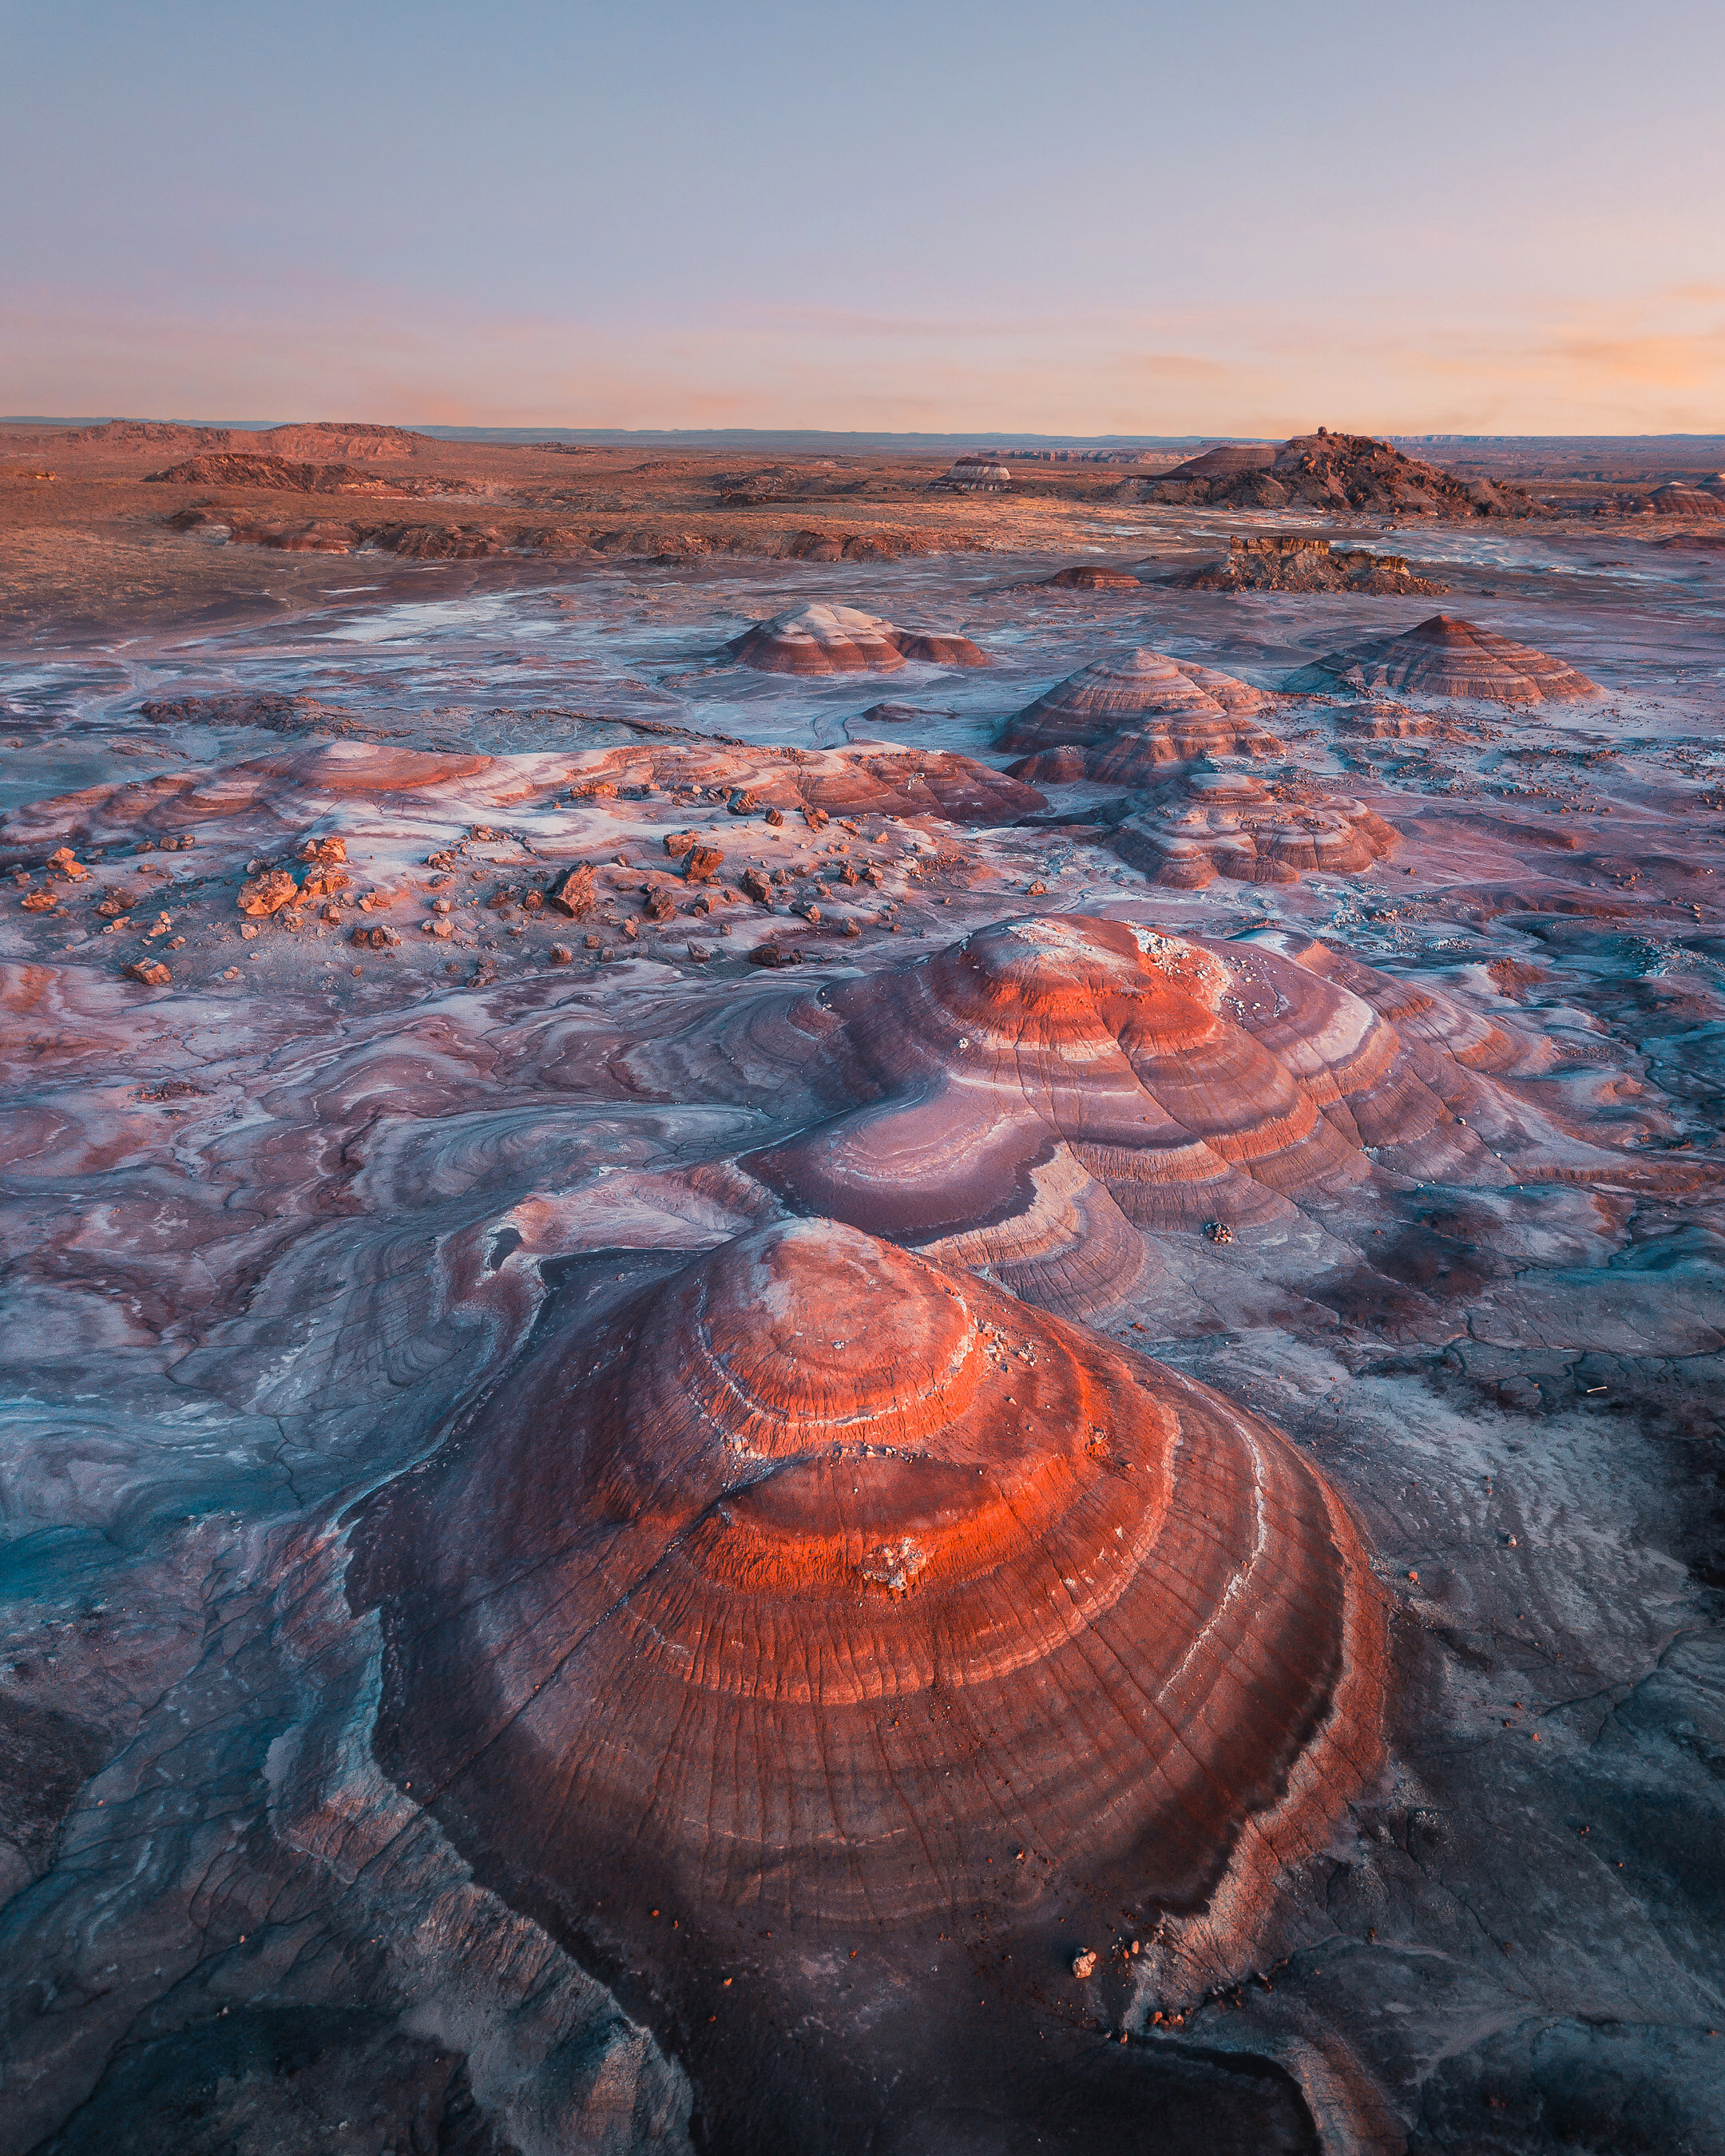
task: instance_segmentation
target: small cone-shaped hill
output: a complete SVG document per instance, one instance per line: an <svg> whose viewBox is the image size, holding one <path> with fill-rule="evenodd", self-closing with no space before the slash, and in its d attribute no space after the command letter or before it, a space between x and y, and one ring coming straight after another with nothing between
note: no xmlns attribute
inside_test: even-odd
<svg viewBox="0 0 1725 2156"><path fill-rule="evenodd" d="M1328 793L1296 802L1278 801L1251 773L1200 769L1169 782L1115 834L1114 850L1162 885L1179 888L1203 888L1217 875L1252 883L1291 882L1302 872L1358 873L1393 850L1398 834L1379 815L1356 798Z"/></svg>
<svg viewBox="0 0 1725 2156"><path fill-rule="evenodd" d="M910 660L947 666L979 666L988 663L982 651L967 638L906 631L858 609L818 603L757 624L726 646L736 660L762 671L811 675L896 670Z"/></svg>
<svg viewBox="0 0 1725 2156"><path fill-rule="evenodd" d="M1522 704L1584 699L1601 693L1598 685L1558 659L1493 631L1449 615L1436 614L1399 635L1378 639L1327 655L1290 680L1290 688L1389 689L1409 694Z"/></svg>
<svg viewBox="0 0 1725 2156"><path fill-rule="evenodd" d="M1025 758L1013 767L1016 777L1053 781L1086 775L1109 780L1140 779L1163 767L1208 754L1271 754L1281 747L1253 716L1270 701L1264 693L1223 672L1142 647L1122 656L1100 660L1055 684L1007 723L996 744Z"/></svg>

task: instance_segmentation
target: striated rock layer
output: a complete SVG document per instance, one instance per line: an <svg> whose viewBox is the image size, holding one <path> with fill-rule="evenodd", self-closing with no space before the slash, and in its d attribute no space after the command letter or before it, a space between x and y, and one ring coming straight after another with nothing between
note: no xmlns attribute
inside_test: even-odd
<svg viewBox="0 0 1725 2156"><path fill-rule="evenodd" d="M1032 1932L1061 1880L1116 1880L1142 1924L1204 1914L1215 1943L1248 1944L1267 1878L1313 1846L1376 1766L1384 1668L1381 1616L1354 1527L1317 1472L1266 1423L1175 1373L846 1227L815 1219L768 1226L697 1259L595 1327L552 1327L458 1441L365 1507L355 1534L354 1605L381 1608L393 1673L377 1744L391 1774L431 1797L463 1845L506 1868L579 1926L616 1868L697 1925L736 1912L847 1943L855 1926L902 1925L996 1887L1019 1850L1055 1854L1009 1881L1014 1922Z"/></svg>
<svg viewBox="0 0 1725 2156"><path fill-rule="evenodd" d="M1394 690L1412 694L1522 704L1583 699L1600 694L1598 685L1558 659L1502 635L1451 616L1436 614L1400 635L1375 639L1326 656L1289 680L1291 689Z"/></svg>

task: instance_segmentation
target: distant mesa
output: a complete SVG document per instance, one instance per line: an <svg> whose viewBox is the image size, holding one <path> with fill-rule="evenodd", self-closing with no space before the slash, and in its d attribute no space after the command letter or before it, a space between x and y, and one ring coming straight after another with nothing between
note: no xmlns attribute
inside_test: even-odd
<svg viewBox="0 0 1725 2156"><path fill-rule="evenodd" d="M119 419L69 432L64 439L126 449L180 447L196 452L242 451L258 455L304 459L402 459L447 449L436 438L396 427L364 423L314 422L290 423L265 429L200 427L182 424Z"/></svg>
<svg viewBox="0 0 1725 2156"><path fill-rule="evenodd" d="M1291 799L1278 798L1250 772L1198 767L1163 783L1149 801L1117 829L1113 850L1161 886L1184 889L1204 888L1217 875L1255 884L1293 882L1304 872L1359 874L1394 850L1399 836L1384 819L1359 800L1305 787Z"/></svg>
<svg viewBox="0 0 1725 2156"><path fill-rule="evenodd" d="M470 1860L552 1908L594 1910L653 1983L719 1992L705 1964L735 1965L737 1919L751 1926L747 1968L780 1966L989 1897L994 1931L1018 1932L1061 1969L1076 1942L1056 1921L1071 1885L1131 1904L1131 1928L1204 1914L1219 1959L1249 1949L1276 1871L1319 1846L1378 1765L1386 1667L1384 1611L1355 1524L1314 1466L1266 1422L1172 1371L850 1228L815 1219L769 1224L700 1255L598 1322L552 1311L526 1361L440 1454L364 1503L354 1525L350 1599L378 1612L388 1647L375 1752L397 1782L434 1793L439 1819Z"/></svg>
<svg viewBox="0 0 1725 2156"><path fill-rule="evenodd" d="M393 496L420 499L439 495L475 495L485 491L479 483L465 480L423 477L388 478L348 465L304 462L280 456L224 451L203 454L145 476L147 483L253 487L281 492L350 494L373 497Z"/></svg>
<svg viewBox="0 0 1725 2156"><path fill-rule="evenodd" d="M1378 639L1327 655L1289 680L1290 690L1388 690L1435 697L1464 698L1516 705L1584 699L1602 693L1595 683L1546 653L1450 615L1437 614L1399 636Z"/></svg>
<svg viewBox="0 0 1725 2156"><path fill-rule="evenodd" d="M1277 460L1277 447L1266 444L1227 444L1214 445L1160 475L1170 480L1211 480L1271 470Z"/></svg>
<svg viewBox="0 0 1725 2156"><path fill-rule="evenodd" d="M1142 581L1127 569L1106 565L1085 564L1065 567L1041 581L1041 588L1141 593L1143 589Z"/></svg>
<svg viewBox="0 0 1725 2156"><path fill-rule="evenodd" d="M1650 498L1650 507L1654 514L1716 520L1725 516L1725 499L1710 490L1718 483L1710 480L1699 486L1672 482L1656 489Z"/></svg>
<svg viewBox="0 0 1725 2156"><path fill-rule="evenodd" d="M1166 767L1204 755L1276 754L1281 746L1253 716L1271 701L1264 693L1217 670L1141 647L1122 656L1101 659L1056 684L1008 722L996 745L1006 751L1028 752L1013 768L1014 775L1034 781L1090 777L1129 782L1162 773Z"/></svg>
<svg viewBox="0 0 1725 2156"><path fill-rule="evenodd" d="M1356 548L1336 548L1329 541L1305 532L1290 535L1231 536L1227 559L1186 573L1174 581L1191 588L1227 591L1341 591L1375 594L1438 595L1449 587L1414 576L1405 557Z"/></svg>
<svg viewBox="0 0 1725 2156"><path fill-rule="evenodd" d="M1338 434L1320 428L1314 435L1292 438L1275 449L1261 445L1219 446L1167 474L1123 481L1117 498L1125 501L1268 508L1302 506L1328 511L1467 518L1532 513L1533 504L1520 490L1481 480L1469 484L1373 438Z"/></svg>
<svg viewBox="0 0 1725 2156"><path fill-rule="evenodd" d="M993 457L983 454L968 454L959 457L946 475L932 483L935 488L963 492L996 492L1009 490L1014 483L1014 475L1009 466Z"/></svg>
<svg viewBox="0 0 1725 2156"><path fill-rule="evenodd" d="M449 453L449 445L433 436L393 426L360 423L311 422L286 424L264 431L252 439L267 453L289 457L378 459Z"/></svg>
<svg viewBox="0 0 1725 2156"><path fill-rule="evenodd" d="M954 668L987 665L986 655L967 638L904 630L855 608L815 603L760 623L730 642L726 649L740 663L762 671L810 675L896 670L909 660Z"/></svg>

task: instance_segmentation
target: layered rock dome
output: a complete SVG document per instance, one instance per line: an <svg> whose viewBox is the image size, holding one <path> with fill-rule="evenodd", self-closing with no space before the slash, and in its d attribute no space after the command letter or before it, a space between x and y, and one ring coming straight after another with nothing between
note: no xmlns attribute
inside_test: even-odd
<svg viewBox="0 0 1725 2156"><path fill-rule="evenodd" d="M1218 875L1250 883L1292 882L1303 872L1358 873L1394 850L1398 834L1382 817L1355 798L1330 794L1294 802L1278 801L1250 772L1208 768L1191 770L1119 826L1113 840L1115 850L1160 885L1183 889L1203 888Z"/></svg>
<svg viewBox="0 0 1725 2156"><path fill-rule="evenodd" d="M731 642L726 649L737 661L762 671L811 675L896 670L909 660L947 666L980 666L988 663L978 647L966 638L908 631L855 608L817 603L760 623Z"/></svg>
<svg viewBox="0 0 1725 2156"><path fill-rule="evenodd" d="M694 1919L741 1910L844 1939L855 1925L896 1927L992 1888L1009 1892L1022 1922L1064 1881L1109 1879L1146 1914L1205 1912L1218 1936L1245 1943L1266 1878L1315 1845L1376 1765L1384 1663L1381 1614L1353 1524L1316 1470L1267 1424L1170 1371L849 1228L809 1219L762 1228L697 1258L600 1322L552 1323L465 1434L363 1507L355 1530L351 1599L381 1611L391 1675L377 1744L389 1772L434 1804L465 1851L555 1907L578 1909L623 1887ZM1054 1868L1009 1869L1024 1851L1055 1852Z"/></svg>
<svg viewBox="0 0 1725 2156"><path fill-rule="evenodd" d="M1263 692L1219 670L1142 647L1120 657L1097 660L1051 687L1007 723L996 745L1020 753L1014 776L1053 781L1082 777L1142 783L1146 777L1203 755L1274 754L1281 746L1254 718L1271 700Z"/></svg>
<svg viewBox="0 0 1725 2156"><path fill-rule="evenodd" d="M1704 491L1702 487L1673 481L1654 490L1650 497L1650 506L1655 514L1717 520L1725 516L1725 506L1713 492ZM1714 482L1709 481L1703 484L1711 486Z"/></svg>
<svg viewBox="0 0 1725 2156"><path fill-rule="evenodd" d="M1452 1049L1418 1055L1359 993L1260 942L1209 945L1103 918L1059 915L999 923L895 973L835 983L747 1044L763 1061L796 1070L840 1111L798 1136L745 1157L743 1165L798 1210L837 1218L928 1250L966 1231L992 1231L999 1276L1040 1301L1036 1251L1014 1260L1006 1223L1028 1227L1045 1202L1039 1179L1064 1147L1095 1186L1091 1200L1149 1232L1195 1229L1214 1216L1241 1224L1347 1199L1388 1170L1427 1178L1509 1180L1509 1173L1449 1103L1481 1115L1476 1070L1515 1065L1524 1052L1511 1035L1476 1024L1462 1065Z"/></svg>
<svg viewBox="0 0 1725 2156"><path fill-rule="evenodd" d="M1327 655L1291 680L1289 688L1385 689L1423 696L1523 704L1584 699L1601 693L1597 685L1555 657L1453 616L1437 614L1399 635L1378 639Z"/></svg>

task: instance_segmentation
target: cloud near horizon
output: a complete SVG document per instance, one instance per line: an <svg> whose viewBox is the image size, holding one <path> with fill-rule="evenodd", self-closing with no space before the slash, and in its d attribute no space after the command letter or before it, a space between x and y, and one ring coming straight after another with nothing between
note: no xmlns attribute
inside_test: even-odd
<svg viewBox="0 0 1725 2156"><path fill-rule="evenodd" d="M1313 319L1136 321L1111 311L1080 321L965 323L728 315L655 322L648 331L529 318L415 321L404 300L313 320L298 305L275 317L249 303L231 318L34 294L16 295L0 346L7 404L14 413L257 419L331 417L452 425L633 428L723 427L906 432L1284 436L1321 424L1380 433L1565 434L1725 431L1725 325L1647 326L1654 311L1531 326L1520 336L1458 336L1437 323L1336 343Z"/></svg>

